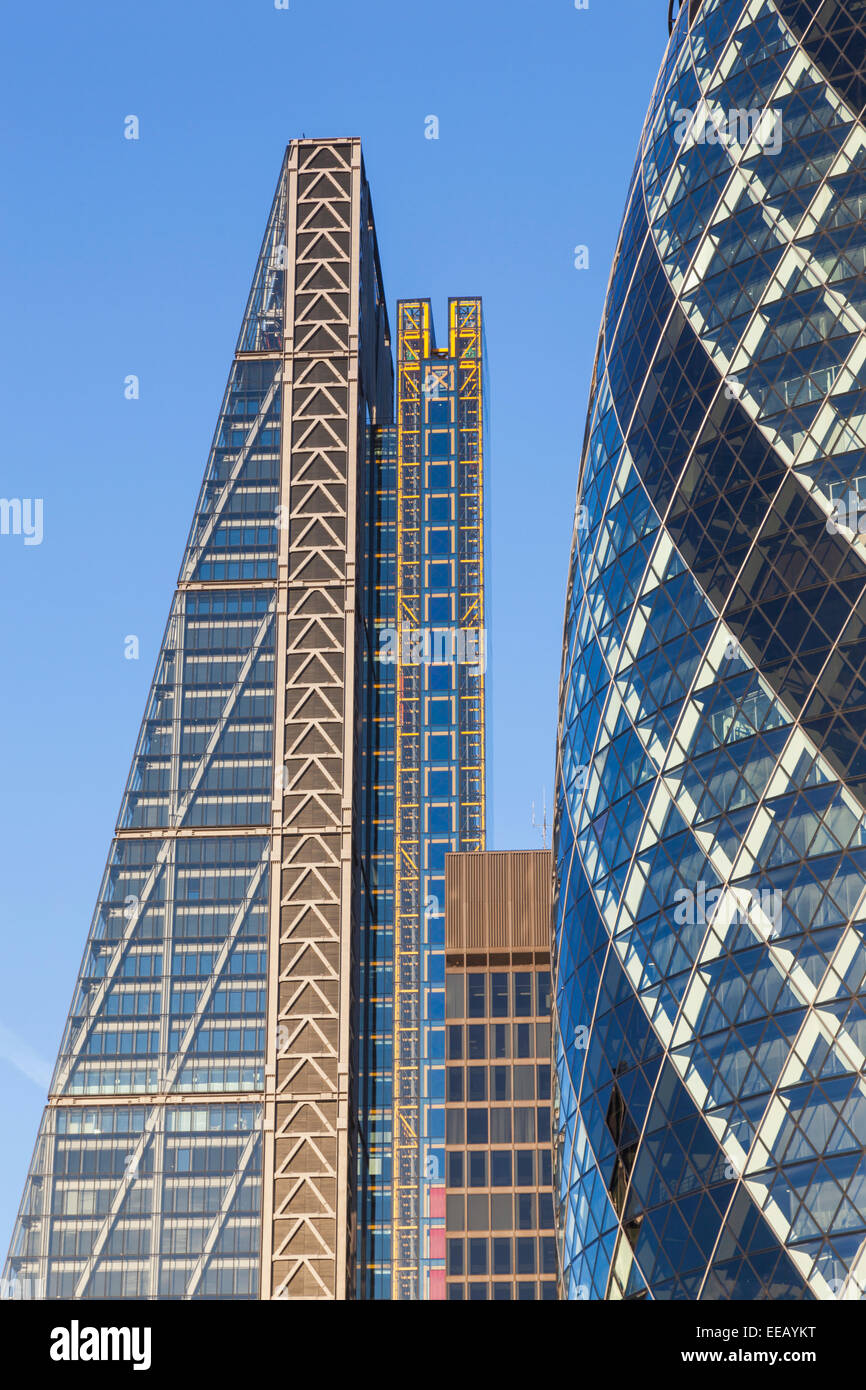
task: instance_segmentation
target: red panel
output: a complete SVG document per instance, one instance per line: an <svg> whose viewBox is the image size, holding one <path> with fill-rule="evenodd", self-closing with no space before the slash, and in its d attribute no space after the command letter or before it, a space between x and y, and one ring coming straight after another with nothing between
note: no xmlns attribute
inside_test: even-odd
<svg viewBox="0 0 866 1390"><path fill-rule="evenodd" d="M435 1186L430 1188L430 1218L444 1218L446 1213L446 1190L445 1186Z"/></svg>
<svg viewBox="0 0 866 1390"><path fill-rule="evenodd" d="M445 1270L430 1270L429 1297L430 1301L444 1301L446 1296L445 1274Z"/></svg>
<svg viewBox="0 0 866 1390"><path fill-rule="evenodd" d="M430 1229L430 1257L433 1259L445 1259L445 1231L443 1227L438 1227Z"/></svg>

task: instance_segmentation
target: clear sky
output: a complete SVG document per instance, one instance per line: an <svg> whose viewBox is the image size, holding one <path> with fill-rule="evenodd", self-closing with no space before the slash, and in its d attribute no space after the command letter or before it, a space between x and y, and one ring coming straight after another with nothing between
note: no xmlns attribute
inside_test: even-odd
<svg viewBox="0 0 866 1390"><path fill-rule="evenodd" d="M43 0L6 9L0 106L3 209L0 225L4 313L0 351L4 436L0 450L0 496L43 500L42 544L0 535L0 918L3 948L0 1011L0 1262L5 1254L106 857L259 245L286 142L295 136L362 136L390 309L400 297L431 296L442 341L448 295L484 296L491 409L489 531L493 625L490 708L494 849L541 845L530 823L531 802L551 804L562 621L577 472L599 318L639 132L667 35L667 0L526 0L293 0L282 10L271 0L89 0L81 5ZM140 400L123 398L128 374L140 377ZM128 115L140 119L140 140L123 138ZM125 660L125 638L139 638L140 660ZM577 245L589 248L589 270L574 269ZM425 119L439 118L439 140L425 139Z"/></svg>

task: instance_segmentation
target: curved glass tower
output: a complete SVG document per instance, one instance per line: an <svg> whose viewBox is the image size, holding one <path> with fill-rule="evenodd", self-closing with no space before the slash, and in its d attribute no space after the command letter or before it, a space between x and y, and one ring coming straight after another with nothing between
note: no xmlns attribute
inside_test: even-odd
<svg viewBox="0 0 866 1390"><path fill-rule="evenodd" d="M697 0L681 5L647 116L604 311L581 474L566 616L558 759L556 941L558 1116L557 1202L564 1291L566 1298L747 1299L863 1298L866 1281L866 530L866 0Z"/></svg>

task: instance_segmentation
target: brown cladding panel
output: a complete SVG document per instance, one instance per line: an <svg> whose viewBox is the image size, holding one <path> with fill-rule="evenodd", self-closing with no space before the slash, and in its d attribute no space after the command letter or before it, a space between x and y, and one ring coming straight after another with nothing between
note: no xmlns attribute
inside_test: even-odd
<svg viewBox="0 0 866 1390"><path fill-rule="evenodd" d="M550 850L463 852L446 855L446 951L538 950L549 951L551 946L552 856Z"/></svg>
<svg viewBox="0 0 866 1390"><path fill-rule="evenodd" d="M274 809L269 967L261 1298L270 1299L345 1299L349 1290L354 1163L348 1118L350 1103L352 900L351 890L353 753L354 663L355 634L356 496L359 469L357 359L359 219L363 178L359 143L302 142L292 144L287 163L289 219L288 256L296 268L286 308L281 501L288 524L280 528L276 767L281 768Z"/></svg>

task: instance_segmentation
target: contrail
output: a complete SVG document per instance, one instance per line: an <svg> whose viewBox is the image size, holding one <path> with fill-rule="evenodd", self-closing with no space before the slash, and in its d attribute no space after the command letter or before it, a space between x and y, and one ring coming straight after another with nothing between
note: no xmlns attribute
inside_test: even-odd
<svg viewBox="0 0 866 1390"><path fill-rule="evenodd" d="M53 1068L46 1060L35 1053L28 1043L0 1024L0 1057L9 1063L44 1091L48 1092Z"/></svg>

